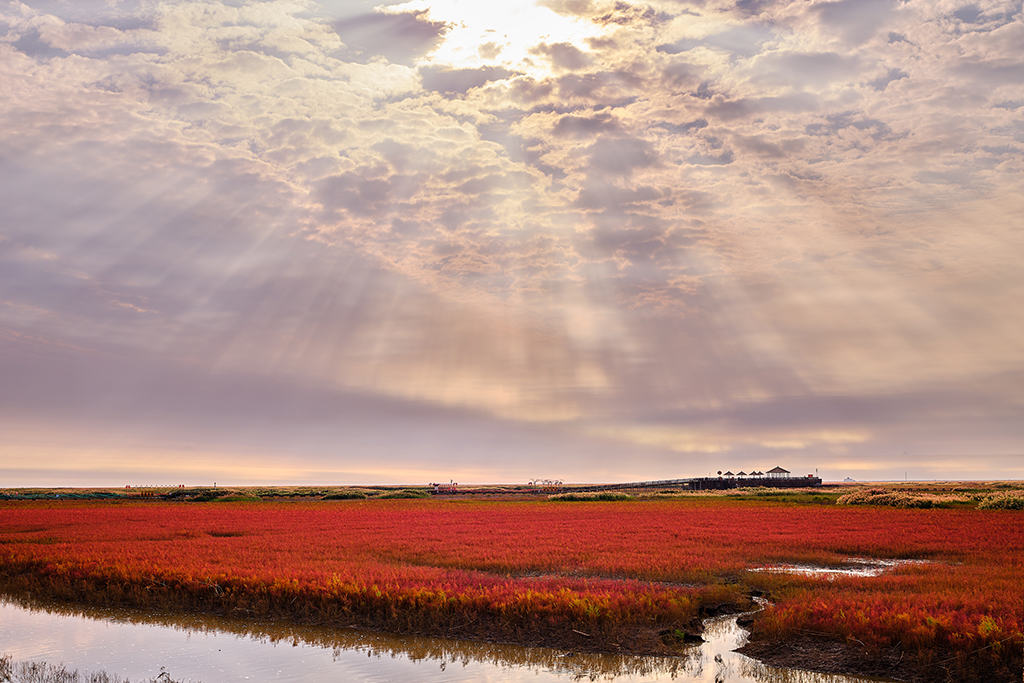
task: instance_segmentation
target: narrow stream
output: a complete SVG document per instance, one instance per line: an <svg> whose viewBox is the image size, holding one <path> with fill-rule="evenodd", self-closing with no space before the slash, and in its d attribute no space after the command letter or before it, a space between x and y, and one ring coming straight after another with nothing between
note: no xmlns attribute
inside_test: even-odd
<svg viewBox="0 0 1024 683"><path fill-rule="evenodd" d="M311 683L417 681L513 682L582 681L686 681L706 683L861 683L880 679L830 675L769 667L732 651L745 642L746 632L737 626L735 616L718 617L705 621L706 643L694 646L682 657L652 657L579 654L547 649L429 638L403 637L367 631L298 626L279 622L257 622L199 615L167 615L130 610L71 607L63 604L31 602L6 596L0 598L0 654L9 654L17 661L44 661L84 672L101 670L135 680L158 676L162 667L176 680L209 683L234 683L263 681Z"/></svg>

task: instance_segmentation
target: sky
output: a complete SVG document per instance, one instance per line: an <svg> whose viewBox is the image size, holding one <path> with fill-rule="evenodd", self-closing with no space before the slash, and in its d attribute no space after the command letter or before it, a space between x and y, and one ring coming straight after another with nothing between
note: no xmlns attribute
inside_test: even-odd
<svg viewBox="0 0 1024 683"><path fill-rule="evenodd" d="M829 480L1024 479L1024 11L1021 0L646 0L416 0L388 5L366 0L178 0L3 0L0 11L0 486L222 484L519 483L538 478L588 482L670 479L777 466Z"/></svg>

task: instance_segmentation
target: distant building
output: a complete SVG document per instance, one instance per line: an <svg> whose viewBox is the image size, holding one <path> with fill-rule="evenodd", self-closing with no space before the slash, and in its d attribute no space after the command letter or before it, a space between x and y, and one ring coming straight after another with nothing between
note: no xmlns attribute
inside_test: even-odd
<svg viewBox="0 0 1024 683"><path fill-rule="evenodd" d="M774 479L785 478L790 478L790 471L784 469L778 466L777 466L767 472L767 476Z"/></svg>

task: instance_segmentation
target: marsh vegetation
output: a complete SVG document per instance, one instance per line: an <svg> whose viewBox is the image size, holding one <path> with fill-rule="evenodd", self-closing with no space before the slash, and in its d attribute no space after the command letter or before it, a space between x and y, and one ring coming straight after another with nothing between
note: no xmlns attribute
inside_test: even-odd
<svg viewBox="0 0 1024 683"><path fill-rule="evenodd" d="M627 500L562 500L403 499L410 489L347 489L369 497L313 501L311 489L290 497L231 490L232 503L150 499L95 501L35 499L0 503L0 588L95 605L122 605L336 626L360 626L395 632L561 647L572 651L677 654L707 616L750 609L752 596L767 596L773 605L753 618L750 651L769 661L798 643L808 665L866 670L870 662L888 662L889 672L908 680L1020 681L1024 646L1024 530L1019 511L987 508L984 501L1018 497L1017 488L951 486L873 493L870 487L684 495L660 492ZM800 574L757 570L780 565L844 568L856 564L855 557L873 561L910 560L874 576ZM928 508L879 504L890 493L934 501ZM835 504L859 489L869 492L862 502ZM820 663L806 652L831 653Z"/></svg>

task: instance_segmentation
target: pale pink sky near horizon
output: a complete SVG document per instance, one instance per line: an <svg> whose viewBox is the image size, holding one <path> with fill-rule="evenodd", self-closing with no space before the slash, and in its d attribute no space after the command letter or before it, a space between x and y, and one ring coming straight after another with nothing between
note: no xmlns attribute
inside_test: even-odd
<svg viewBox="0 0 1024 683"><path fill-rule="evenodd" d="M559 0L265 1L32 0L0 3L0 459L0 487L43 485L502 482L549 478L583 482L672 478L776 466L829 479L1024 479L1024 12L1020 0L859 0L776 2L757 0Z"/></svg>

